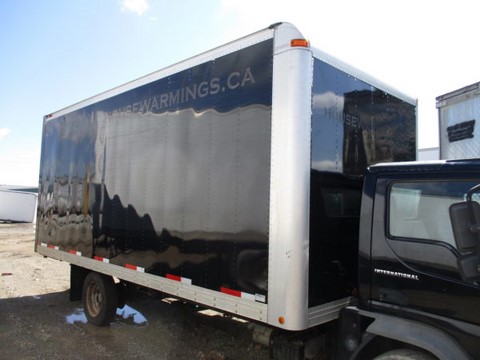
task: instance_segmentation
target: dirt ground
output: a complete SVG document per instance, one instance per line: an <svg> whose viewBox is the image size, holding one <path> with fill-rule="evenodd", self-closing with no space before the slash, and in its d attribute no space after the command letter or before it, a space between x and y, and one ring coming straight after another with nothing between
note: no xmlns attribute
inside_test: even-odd
<svg viewBox="0 0 480 360"><path fill-rule="evenodd" d="M172 299L152 298L141 293L134 294L127 303L126 307L118 310L115 322L106 327L95 327L87 322L80 302L69 302L69 264L43 257L33 252L34 224L12 224L0 223L0 359L194 359L220 360L225 359L268 359L268 349L253 343L247 323L224 317L220 314Z"/></svg>

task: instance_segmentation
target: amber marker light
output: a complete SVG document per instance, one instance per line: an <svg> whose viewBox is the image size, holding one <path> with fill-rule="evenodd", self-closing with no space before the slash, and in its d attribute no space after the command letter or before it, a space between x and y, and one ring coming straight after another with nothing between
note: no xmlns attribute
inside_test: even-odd
<svg viewBox="0 0 480 360"><path fill-rule="evenodd" d="M278 322L283 325L285 322L285 318L281 316L278 318Z"/></svg>
<svg viewBox="0 0 480 360"><path fill-rule="evenodd" d="M291 47L307 47L307 49L310 45L308 40L304 39L295 39L291 40Z"/></svg>

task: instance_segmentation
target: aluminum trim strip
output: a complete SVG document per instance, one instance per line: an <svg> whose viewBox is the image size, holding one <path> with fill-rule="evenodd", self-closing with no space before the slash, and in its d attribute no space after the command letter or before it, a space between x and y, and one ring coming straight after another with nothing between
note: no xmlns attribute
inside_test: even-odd
<svg viewBox="0 0 480 360"><path fill-rule="evenodd" d="M272 113L270 196L270 227L268 287L268 324L288 330L302 330L307 328L308 297L309 215L311 103L311 87L313 75L313 63L310 50L306 48L292 48L286 50L286 44L290 44L290 39L301 37L300 33L290 25L278 29L275 38L275 48L273 78Z"/></svg>

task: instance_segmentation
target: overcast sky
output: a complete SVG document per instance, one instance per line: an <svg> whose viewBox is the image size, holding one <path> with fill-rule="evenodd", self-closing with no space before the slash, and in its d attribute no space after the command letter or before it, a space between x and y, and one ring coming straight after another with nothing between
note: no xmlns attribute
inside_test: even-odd
<svg viewBox="0 0 480 360"><path fill-rule="evenodd" d="M0 184L33 185L38 184L38 169L43 115L50 113L164 67L280 21L291 22L317 47L345 61L419 100L419 147L424 148L438 146L437 115L434 97L480 81L478 26L480 3L474 0L439 1L397 0L273 1L251 0L88 0L76 1L54 0L0 0L0 110Z"/></svg>

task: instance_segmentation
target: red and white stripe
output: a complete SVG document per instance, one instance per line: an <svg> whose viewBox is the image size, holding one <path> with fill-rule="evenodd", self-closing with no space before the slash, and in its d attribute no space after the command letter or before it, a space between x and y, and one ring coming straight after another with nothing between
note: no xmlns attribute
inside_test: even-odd
<svg viewBox="0 0 480 360"><path fill-rule="evenodd" d="M46 243L43 242L39 244L41 245L39 246L52 249L57 250L59 250L59 246L51 245L50 245Z"/></svg>
<svg viewBox="0 0 480 360"><path fill-rule="evenodd" d="M190 279L175 275L166 273L166 278L172 280L187 284L192 284L192 280Z"/></svg>
<svg viewBox="0 0 480 360"><path fill-rule="evenodd" d="M265 296L260 294L252 294L232 289L223 287L221 287L220 290L223 293L233 296L248 300L261 302L265 303Z"/></svg>
<svg viewBox="0 0 480 360"><path fill-rule="evenodd" d="M98 261L104 262L105 263L109 263L109 259L107 258L102 257L98 256L94 256L94 259Z"/></svg>
<svg viewBox="0 0 480 360"><path fill-rule="evenodd" d="M146 270L142 267L130 264L125 264L125 268L126 268L140 272L144 273L145 271Z"/></svg>
<svg viewBox="0 0 480 360"><path fill-rule="evenodd" d="M68 253L78 256L81 256L81 252L79 251L73 250L69 250Z"/></svg>

